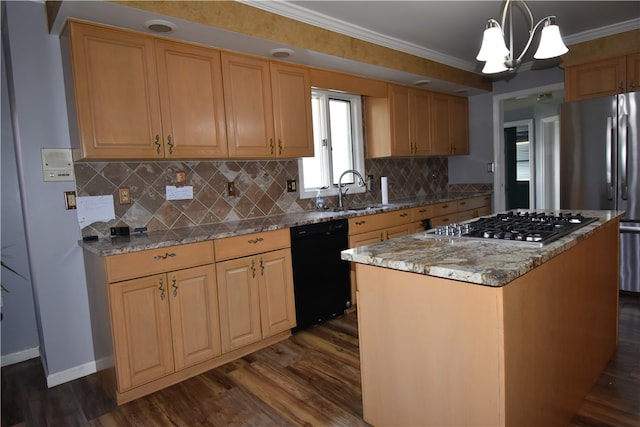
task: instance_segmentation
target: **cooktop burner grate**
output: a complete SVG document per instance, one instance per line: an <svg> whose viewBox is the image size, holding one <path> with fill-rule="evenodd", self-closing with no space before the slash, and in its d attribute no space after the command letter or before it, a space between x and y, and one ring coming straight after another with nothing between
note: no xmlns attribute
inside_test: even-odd
<svg viewBox="0 0 640 427"><path fill-rule="evenodd" d="M597 218L584 217L581 213L562 213L510 211L505 213L500 213L490 217L483 217L471 222L441 226L426 233L431 235L470 238L485 240L489 239L530 244L537 246L541 246L558 239L588 224L597 220Z"/></svg>

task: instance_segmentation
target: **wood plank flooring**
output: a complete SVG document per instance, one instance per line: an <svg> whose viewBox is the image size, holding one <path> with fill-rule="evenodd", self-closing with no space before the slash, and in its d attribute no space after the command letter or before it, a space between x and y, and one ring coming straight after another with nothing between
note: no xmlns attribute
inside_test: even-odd
<svg viewBox="0 0 640 427"><path fill-rule="evenodd" d="M356 315L350 314L297 334L285 341L151 395L118 407L103 390L96 374L47 389L39 358L2 368L2 426L238 426L367 426L362 416ZM640 426L640 297L623 294L620 309L620 330L618 350L572 421L570 427Z"/></svg>

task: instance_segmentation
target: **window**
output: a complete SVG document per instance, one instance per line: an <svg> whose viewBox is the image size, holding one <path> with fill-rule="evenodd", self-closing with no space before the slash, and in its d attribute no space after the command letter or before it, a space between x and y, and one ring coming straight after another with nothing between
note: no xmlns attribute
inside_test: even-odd
<svg viewBox="0 0 640 427"><path fill-rule="evenodd" d="M312 106L314 149L314 157L303 158L299 160L300 192L300 198L311 198L316 196L319 189L323 196L337 195L337 185L341 174L345 171L351 169L357 169L364 177L364 157L362 133L362 114L361 97L358 95L314 89L312 93ZM343 185L349 188L349 193L365 192L365 188L360 186L357 177L349 174L343 178Z"/></svg>

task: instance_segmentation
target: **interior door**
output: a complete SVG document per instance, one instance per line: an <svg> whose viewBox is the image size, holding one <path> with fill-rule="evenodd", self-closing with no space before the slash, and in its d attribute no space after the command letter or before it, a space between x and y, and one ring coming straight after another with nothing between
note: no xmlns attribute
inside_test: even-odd
<svg viewBox="0 0 640 427"><path fill-rule="evenodd" d="M507 209L528 209L530 206L529 202L530 194L530 185L529 176L523 171L529 168L528 161L529 161L528 150L526 150L527 156L526 162L522 153L525 151L521 145L523 137L522 131L518 132L520 127L515 126L513 127L505 127L504 131L505 145L505 153L506 177L505 181L506 195L506 205Z"/></svg>

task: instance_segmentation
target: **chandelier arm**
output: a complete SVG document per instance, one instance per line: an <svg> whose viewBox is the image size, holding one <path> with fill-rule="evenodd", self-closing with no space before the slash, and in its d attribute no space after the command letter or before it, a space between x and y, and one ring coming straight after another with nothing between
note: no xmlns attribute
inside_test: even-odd
<svg viewBox="0 0 640 427"><path fill-rule="evenodd" d="M517 61L521 61L522 58L527 51L530 46L536 31L537 31L538 27L546 21L550 19L554 19L557 17L553 16L548 16L544 18L543 18L537 23L536 24L530 32L529 38L522 52L518 58L517 57Z"/></svg>

